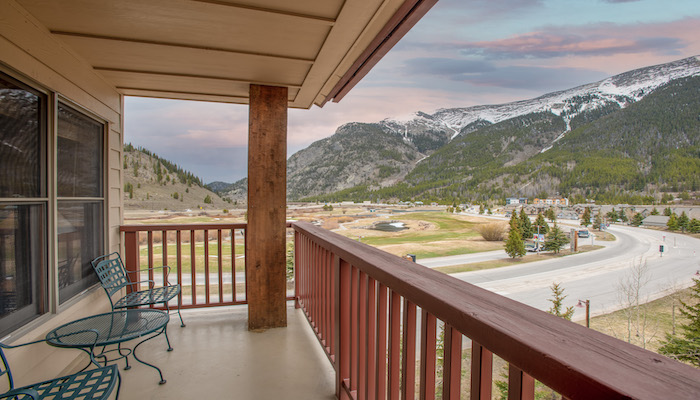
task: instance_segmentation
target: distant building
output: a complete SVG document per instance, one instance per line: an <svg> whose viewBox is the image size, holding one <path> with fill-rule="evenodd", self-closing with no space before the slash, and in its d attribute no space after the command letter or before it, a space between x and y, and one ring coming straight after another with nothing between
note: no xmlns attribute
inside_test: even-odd
<svg viewBox="0 0 700 400"><path fill-rule="evenodd" d="M568 198L549 198L543 199L535 198L533 204L537 205L548 206L568 206L569 202Z"/></svg>
<svg viewBox="0 0 700 400"><path fill-rule="evenodd" d="M557 216L557 219L564 220L562 219L571 220L578 220L579 216L578 213L571 211L562 211L564 212L560 212Z"/></svg>
<svg viewBox="0 0 700 400"><path fill-rule="evenodd" d="M506 198L506 205L519 204L527 204L528 200L527 198Z"/></svg>
<svg viewBox="0 0 700 400"><path fill-rule="evenodd" d="M645 226L666 227L669 219L671 217L660 215L650 215L642 220L642 225Z"/></svg>

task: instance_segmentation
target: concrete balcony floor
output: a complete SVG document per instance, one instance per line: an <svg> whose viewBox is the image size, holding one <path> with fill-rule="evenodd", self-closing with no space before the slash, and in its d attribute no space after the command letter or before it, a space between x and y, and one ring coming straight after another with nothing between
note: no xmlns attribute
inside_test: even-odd
<svg viewBox="0 0 700 400"><path fill-rule="evenodd" d="M174 351L168 353L164 336L157 337L139 346L137 353L140 358L161 368L167 383L159 385L158 371L130 359L132 366L130 370L123 370L123 360L119 363L122 380L120 399L196 399L200 398L221 399L315 399L324 400L335 399L334 370L314 335L301 310L288 305L288 327L267 330L263 332L251 332L247 330L247 308L243 306L189 310L183 311L183 317L187 326L181 329L176 313L171 315L168 332Z"/></svg>

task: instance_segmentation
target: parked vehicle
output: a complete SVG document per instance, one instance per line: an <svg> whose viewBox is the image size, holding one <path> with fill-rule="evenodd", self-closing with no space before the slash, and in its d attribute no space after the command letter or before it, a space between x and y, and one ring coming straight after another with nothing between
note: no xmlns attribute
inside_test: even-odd
<svg viewBox="0 0 700 400"><path fill-rule="evenodd" d="M536 243L527 242L526 241L525 246L526 251L531 252L537 252L539 249L538 244Z"/></svg>
<svg viewBox="0 0 700 400"><path fill-rule="evenodd" d="M588 230L583 229L578 231L578 237L581 238L586 238L590 237L590 234Z"/></svg>

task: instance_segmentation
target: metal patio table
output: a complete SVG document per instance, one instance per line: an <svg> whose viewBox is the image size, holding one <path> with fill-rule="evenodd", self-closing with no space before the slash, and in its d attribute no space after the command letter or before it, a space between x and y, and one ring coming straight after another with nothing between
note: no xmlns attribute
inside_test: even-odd
<svg viewBox="0 0 700 400"><path fill-rule="evenodd" d="M156 366L139 359L136 353L137 348L143 343L165 332L170 318L168 313L159 310L145 309L130 309L95 315L73 321L60 326L48 333L46 337L47 343L54 346L68 348L77 348L87 353L91 357L91 362L99 366L96 359L101 358L105 364L124 358L126 362L125 370L130 369L128 356L133 354L134 358L141 363L157 370L160 376L160 384L166 383L161 370ZM122 343L142 337L146 337L132 348L124 347ZM117 348L108 350L106 346L117 344ZM109 353L117 353L118 355L110 359L107 355ZM168 351L172 350L166 334ZM99 335L95 340L95 331ZM97 352L98 346L102 349Z"/></svg>

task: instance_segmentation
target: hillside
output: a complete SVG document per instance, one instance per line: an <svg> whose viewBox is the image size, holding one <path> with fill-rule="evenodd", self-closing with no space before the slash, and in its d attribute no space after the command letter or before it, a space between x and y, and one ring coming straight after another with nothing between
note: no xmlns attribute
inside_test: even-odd
<svg viewBox="0 0 700 400"><path fill-rule="evenodd" d="M124 173L124 201L125 209L156 210L170 210L229 209L234 206L225 201L215 193L202 186L201 180L189 172L182 169L172 162L161 158L147 150L135 148L127 143L124 147L123 169ZM206 202L207 196L210 202Z"/></svg>

